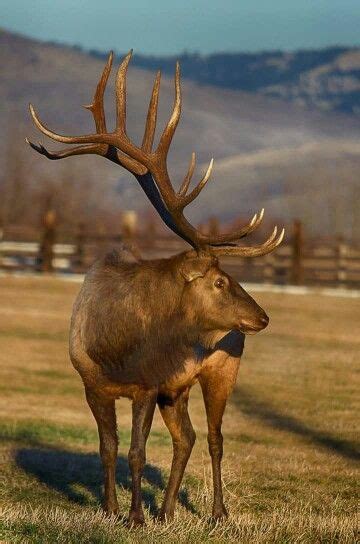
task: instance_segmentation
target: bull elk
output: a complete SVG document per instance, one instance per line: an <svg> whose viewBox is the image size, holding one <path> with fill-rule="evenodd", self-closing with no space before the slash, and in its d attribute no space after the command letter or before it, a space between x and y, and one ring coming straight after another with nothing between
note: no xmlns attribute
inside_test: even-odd
<svg viewBox="0 0 360 544"><path fill-rule="evenodd" d="M227 400L234 386L244 345L244 334L253 334L265 328L269 320L266 314L238 283L219 268L218 257L225 255L252 257L264 255L274 250L283 240L284 230L278 236L276 227L271 235L262 245L250 247L239 246L237 242L250 233L260 224L264 213L256 214L247 225L230 233L210 236L197 230L184 216L184 208L197 197L209 179L213 163L212 159L203 178L193 189L189 188L195 165L195 153L191 158L188 170L178 191L172 185L167 166L167 154L181 114L180 69L176 64L174 105L157 147L153 151L160 83L160 71L156 76L151 96L142 144L137 147L126 134L126 75L131 55L130 51L121 63L116 76L116 129L110 133L106 127L103 98L113 59L111 52L91 103L87 106L94 118L96 133L82 136L65 136L53 132L42 123L31 104L30 111L35 124L42 133L56 141L77 146L54 152L28 141L31 147L53 161L75 155L98 154L125 168L135 176L146 195L166 225L193 248L166 259L127 261L122 253L114 252L97 261L87 274L73 309L70 334L70 351L71 361L83 380L87 401L97 423L104 474L104 507L107 513L118 514L115 477L118 443L116 427L115 400L121 396L132 399L132 434L128 458L132 479L132 497L129 518L129 524L144 524L141 494L141 481L145 460L145 450L156 404L172 437L173 455L170 475L159 517L164 520L173 516L178 492L186 465L195 441L195 433L188 415L189 391L196 381L200 381L207 415L209 448L212 464L214 494L212 516L217 520L227 515L223 500L221 473L221 461L223 453L222 420Z"/></svg>

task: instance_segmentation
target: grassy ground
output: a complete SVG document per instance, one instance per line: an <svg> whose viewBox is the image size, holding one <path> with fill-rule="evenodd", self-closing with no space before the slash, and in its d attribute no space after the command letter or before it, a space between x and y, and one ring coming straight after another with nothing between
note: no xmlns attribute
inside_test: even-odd
<svg viewBox="0 0 360 544"><path fill-rule="evenodd" d="M72 302L79 286L54 279L1 278L0 283L0 418L1 508L0 541L45 543L180 542L290 542L354 543L357 538L356 463L360 457L356 442L359 437L359 338L360 302L355 300L328 297L256 293L256 299L269 313L272 322L264 333L248 338L237 385L226 413L224 424L225 449L224 466L225 497L230 513L229 521L215 526L209 521L211 506L211 473L207 451L205 417L199 389L194 387L191 397L191 413L198 439L186 473L174 523L160 525L152 520L161 500L170 465L171 442L160 417L156 416L148 447L148 462L143 485L148 527L129 531L120 521L105 518L99 508L102 488L97 435L93 419L85 402L80 380L69 363L67 352L67 331ZM130 405L125 399L118 401L120 447L118 475L118 494L121 510L125 516L130 503L129 476L126 458L129 445Z"/></svg>

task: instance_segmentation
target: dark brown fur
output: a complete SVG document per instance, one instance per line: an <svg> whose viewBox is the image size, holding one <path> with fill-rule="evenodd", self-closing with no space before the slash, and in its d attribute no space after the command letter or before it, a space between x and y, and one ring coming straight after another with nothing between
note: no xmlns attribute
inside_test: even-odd
<svg viewBox="0 0 360 544"><path fill-rule="evenodd" d="M169 482L160 514L161 519L173 515L177 493L195 438L187 410L190 387L199 379L203 391L209 426L209 448L212 459L214 479L214 499L213 516L219 518L226 514L222 498L220 467L222 452L221 422L227 399L235 382L244 343L244 333L253 333L265 327L268 321L266 314L244 290L230 277L219 269L217 259L209 255L198 256L195 252L185 253L166 259L130 263L119 254L114 252L95 264L88 273L74 306L70 339L70 353L72 361L84 381L87 400L98 424L100 440L100 453L103 461L105 477L105 509L109 512L118 512L115 490L115 469L117 450L116 423L114 401L122 395L133 400L133 427L129 461L133 479L133 499L129 518L131 523L143 523L141 500L141 475L145 461L145 447L156 403L173 438L174 456ZM216 286L219 279L225 283L222 287Z"/></svg>

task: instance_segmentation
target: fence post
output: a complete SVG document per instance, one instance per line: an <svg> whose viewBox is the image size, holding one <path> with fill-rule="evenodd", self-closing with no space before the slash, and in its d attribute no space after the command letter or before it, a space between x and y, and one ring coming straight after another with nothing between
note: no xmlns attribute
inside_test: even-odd
<svg viewBox="0 0 360 544"><path fill-rule="evenodd" d="M265 283L272 284L274 283L275 261L275 255L271 254L269 254L265 256L265 263L263 267L263 279Z"/></svg>
<svg viewBox="0 0 360 544"><path fill-rule="evenodd" d="M4 230L1 224L0 227L0 269L2 265L2 247L1 247L4 235Z"/></svg>
<svg viewBox="0 0 360 544"><path fill-rule="evenodd" d="M122 219L122 225L121 223L122 230L120 239L125 242L125 245L132 255L137 259L141 259L141 253L139 247L139 242L141 241L139 237L139 224L137 211L129 210L122 213Z"/></svg>
<svg viewBox="0 0 360 544"><path fill-rule="evenodd" d="M291 280L294 285L298 285L304 283L303 264L303 228L302 224L300 220L294 220L293 225L292 250L292 259L291 276Z"/></svg>
<svg viewBox="0 0 360 544"><path fill-rule="evenodd" d="M145 242L145 244L146 248L150 248L154 247L154 243L156 239L157 233L157 228L156 223L154 219L155 218L151 216L145 224L142 230L142 234L139 240L140 243L141 241Z"/></svg>
<svg viewBox="0 0 360 544"><path fill-rule="evenodd" d="M127 210L122 213L121 227L122 233L123 238L132 240L136 237L138 230L138 216L136 212L132 210Z"/></svg>
<svg viewBox="0 0 360 544"><path fill-rule="evenodd" d="M337 240L336 252L337 256L337 281L339 287L346 287L347 275L347 258L348 248L342 236L339 236Z"/></svg>
<svg viewBox="0 0 360 544"><path fill-rule="evenodd" d="M51 209L44 214L43 220L43 227L44 225L43 233L39 249L39 263L41 272L48 273L54 271L53 263L54 251L54 247L56 236L56 214L55 210Z"/></svg>
<svg viewBox="0 0 360 544"><path fill-rule="evenodd" d="M208 235L211 236L216 236L219 234L220 228L219 221L217 217L213 216L209 218L208 227Z"/></svg>

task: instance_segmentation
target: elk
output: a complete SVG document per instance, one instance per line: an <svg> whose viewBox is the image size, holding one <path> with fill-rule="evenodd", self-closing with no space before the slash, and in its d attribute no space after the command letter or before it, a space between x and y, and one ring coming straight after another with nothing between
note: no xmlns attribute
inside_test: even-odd
<svg viewBox="0 0 360 544"><path fill-rule="evenodd" d="M240 285L220 268L218 258L224 255L251 257L264 255L274 250L283 240L284 230L277 236L277 227L262 245L250 247L237 245L240 240L253 231L262 222L263 212L255 214L247 225L232 232L210 236L196 229L184 216L184 208L197 197L209 179L213 163L213 159L201 181L189 192L189 187L195 167L195 153L191 156L190 166L178 191L174 190L167 167L167 156L181 113L180 68L177 62L175 76L175 98L171 115L154 150L153 146L160 86L160 71L156 76L149 105L142 145L137 147L126 134L126 75L132 51L121 62L116 78L116 129L110 133L106 127L103 99L113 59L110 54L96 89L93 102L86 107L93 115L96 131L93 135L65 136L53 132L42 123L31 104L30 110L34 123L42 133L56 141L77 146L54 152L27 140L31 147L53 161L75 155L98 154L125 168L134 175L151 203L167 226L191 246L189 250L166 259L128 261L122 252L114 251L94 263L87 274L73 309L70 332L70 358L84 383L86 399L97 423L104 476L104 508L108 514L118 514L115 478L118 443L116 425L115 400L120 397L132 399L132 434L128 458L132 481L132 497L128 524L144 524L141 494L141 481L145 460L145 450L156 404L172 437L173 456L170 474L159 516L162 521L173 517L178 492L195 440L195 433L188 414L189 391L196 381L200 382L207 415L209 452L211 457L214 489L212 515L215 520L228 515L223 501L221 466L223 452L222 421L227 400L234 386L244 345L244 335L253 334L265 328L269 320L266 314Z"/></svg>

